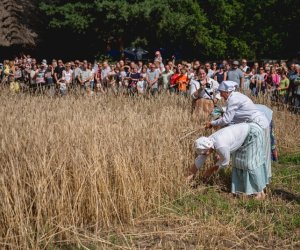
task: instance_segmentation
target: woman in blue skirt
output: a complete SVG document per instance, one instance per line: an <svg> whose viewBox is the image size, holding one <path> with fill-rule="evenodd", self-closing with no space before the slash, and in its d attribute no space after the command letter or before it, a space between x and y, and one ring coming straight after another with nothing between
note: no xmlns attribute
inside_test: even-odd
<svg viewBox="0 0 300 250"><path fill-rule="evenodd" d="M195 161L195 163L190 170L190 174L188 179L192 179L196 173L203 165L207 157L214 151L215 151L219 159L215 164L204 173L204 177L207 178L222 168L226 168L229 164L230 160L232 160L232 179L231 192L235 194L244 193L248 195L254 195L258 199L265 199L264 189L269 182L268 171L265 165L266 163L264 156L264 132L262 128L255 123L242 123L238 124L232 125L219 130L208 137L201 137L195 141L195 147L198 155Z"/></svg>

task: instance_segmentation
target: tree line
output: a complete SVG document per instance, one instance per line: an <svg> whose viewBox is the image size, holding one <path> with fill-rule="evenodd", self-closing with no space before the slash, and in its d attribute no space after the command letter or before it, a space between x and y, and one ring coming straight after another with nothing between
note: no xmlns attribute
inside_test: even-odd
<svg viewBox="0 0 300 250"><path fill-rule="evenodd" d="M140 46L151 51L160 47L175 51L187 57L195 57L219 59L224 58L238 58L245 57L251 59L289 57L299 49L299 39L300 35L298 24L300 14L299 1L295 0L197 0L88 0L84 1L72 0L47 0L30 2L35 5L35 11L26 17L35 19L31 28L37 34L36 47L44 52L52 49L52 53L71 55L85 53L92 55L103 53L109 48L119 50L129 46ZM27 3L23 0L12 0L20 5Z"/></svg>

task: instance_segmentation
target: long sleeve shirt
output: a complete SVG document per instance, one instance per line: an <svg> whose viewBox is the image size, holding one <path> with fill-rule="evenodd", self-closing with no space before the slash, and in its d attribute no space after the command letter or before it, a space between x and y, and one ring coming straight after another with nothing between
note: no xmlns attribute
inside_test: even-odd
<svg viewBox="0 0 300 250"><path fill-rule="evenodd" d="M218 91L219 83L216 81L208 77L207 82L209 86L210 87L207 87L200 92L199 98L203 98L208 99L214 98L221 99L220 93ZM194 100L198 98L195 98L194 94L199 88L200 90L200 85L199 81L193 80L191 80L190 83L190 94Z"/></svg>
<svg viewBox="0 0 300 250"><path fill-rule="evenodd" d="M250 130L250 125L247 123L240 123L242 124L237 124L223 128L214 133L209 137L213 142L214 148L219 156L220 158L215 165L223 168L229 165L230 159L230 154L234 152L240 148L244 142ZM208 155L199 155L195 160L195 164L198 169L202 167Z"/></svg>
<svg viewBox="0 0 300 250"><path fill-rule="evenodd" d="M272 109L271 109L264 105L260 104L255 104L256 107L263 113L264 113L264 114L268 120L269 124L271 123L272 119L273 113Z"/></svg>
<svg viewBox="0 0 300 250"><path fill-rule="evenodd" d="M250 98L238 92L232 92L227 100L227 104L226 111L221 118L211 122L212 126L225 126L231 124L235 124L247 122L253 122L257 123L260 127L265 128L269 127L269 122L265 116L255 105Z"/></svg>

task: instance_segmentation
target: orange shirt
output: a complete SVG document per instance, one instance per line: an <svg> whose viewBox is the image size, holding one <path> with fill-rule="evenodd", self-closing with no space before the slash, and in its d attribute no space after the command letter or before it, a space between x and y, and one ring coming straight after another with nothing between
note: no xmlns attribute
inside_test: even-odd
<svg viewBox="0 0 300 250"><path fill-rule="evenodd" d="M181 91L186 92L187 89L188 79L187 75L180 75L177 79L177 81L176 81L178 84L178 90Z"/></svg>

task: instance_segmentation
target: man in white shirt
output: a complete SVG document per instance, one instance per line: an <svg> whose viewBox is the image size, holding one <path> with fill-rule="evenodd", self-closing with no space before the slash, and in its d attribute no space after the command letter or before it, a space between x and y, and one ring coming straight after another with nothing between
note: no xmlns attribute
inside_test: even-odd
<svg viewBox="0 0 300 250"><path fill-rule="evenodd" d="M170 85L170 79L173 74L173 73L172 69L171 71L169 65L167 65L166 64L165 69L162 73L161 75L162 81L162 88L165 90L169 89Z"/></svg>
<svg viewBox="0 0 300 250"><path fill-rule="evenodd" d="M88 64L85 62L84 62L78 78L81 86L81 91L85 89L89 94L91 89L90 83L90 79L91 81L92 74L90 69L88 69Z"/></svg>
<svg viewBox="0 0 300 250"><path fill-rule="evenodd" d="M150 92L153 96L157 94L158 92L158 85L159 73L156 69L155 65L153 64L151 64L150 70L147 74L146 76L146 80L150 90Z"/></svg>
<svg viewBox="0 0 300 250"><path fill-rule="evenodd" d="M214 151L217 153L218 158L213 167L211 167L204 173L204 177L208 178L215 172L228 166L231 158L232 160L232 185L231 189L232 193L246 193L248 196L254 194L257 199L263 199L265 196L263 190L269 182L268 174L266 172L263 148L264 133L260 126L254 123L242 123L226 127L219 130L208 137L201 137L195 141L196 152L198 155L193 166L191 167L188 179L189 180L193 179L198 170L203 166L208 156Z"/></svg>
<svg viewBox="0 0 300 250"><path fill-rule="evenodd" d="M101 81L104 86L107 87L108 83L108 78L109 74L111 71L111 70L110 66L109 66L107 61L104 61L102 66L101 75Z"/></svg>
<svg viewBox="0 0 300 250"><path fill-rule="evenodd" d="M247 60L246 59L242 59L242 62L241 69L244 73L248 71L247 70L249 69L249 66L247 64Z"/></svg>

